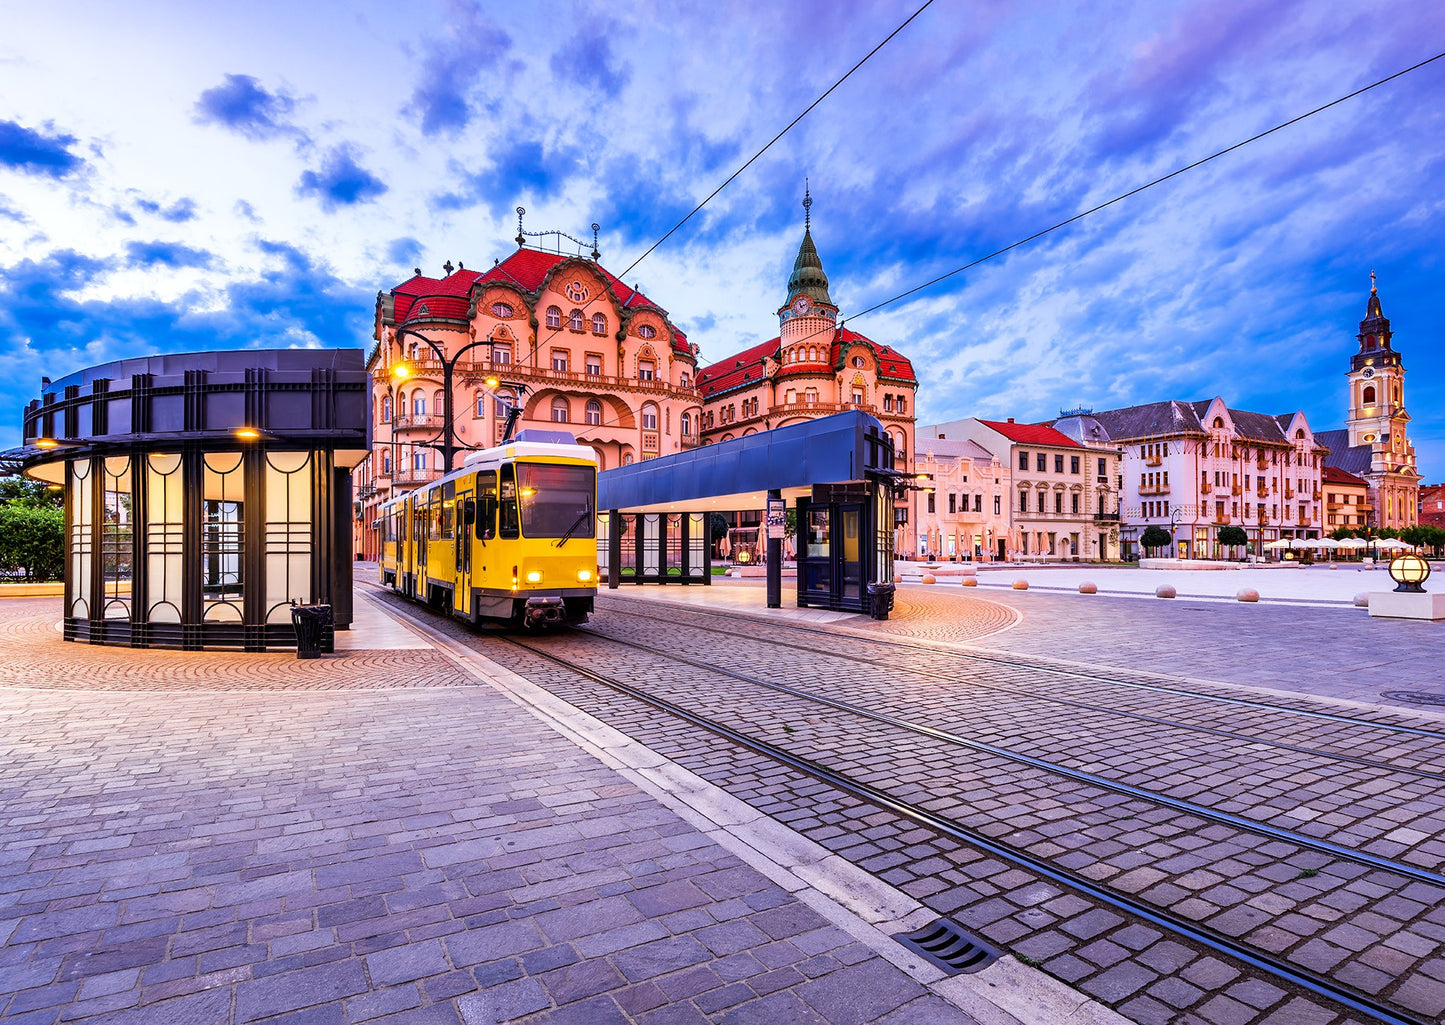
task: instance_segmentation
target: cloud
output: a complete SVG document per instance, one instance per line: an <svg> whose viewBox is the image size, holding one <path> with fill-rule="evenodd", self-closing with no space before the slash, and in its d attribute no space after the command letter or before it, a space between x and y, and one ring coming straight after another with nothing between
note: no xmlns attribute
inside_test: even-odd
<svg viewBox="0 0 1445 1025"><path fill-rule="evenodd" d="M390 263L403 266L414 263L420 256L423 250L422 244L416 239L411 237L399 237L388 243L386 250L387 259Z"/></svg>
<svg viewBox="0 0 1445 1025"><path fill-rule="evenodd" d="M547 150L539 140L524 136L492 151L493 163L489 169L472 174L462 174L461 188L433 197L432 202L434 209L452 211L483 205L499 216L506 214L520 200L535 202L560 195L573 175L582 168L581 152L571 146Z"/></svg>
<svg viewBox="0 0 1445 1025"><path fill-rule="evenodd" d="M616 24L597 21L583 24L550 58L550 68L560 78L587 88L596 88L614 100L630 81L631 67L617 59L612 49L612 40L621 35Z"/></svg>
<svg viewBox="0 0 1445 1025"><path fill-rule="evenodd" d="M46 121L43 132L27 128L15 122L0 120L0 167L9 167L24 173L54 178L62 178L84 167L84 161L71 152L69 147L77 141L75 136L54 132L53 124Z"/></svg>
<svg viewBox="0 0 1445 1025"><path fill-rule="evenodd" d="M421 79L406 110L421 115L421 131L428 136L443 134L455 135L467 126L473 118L472 94L483 72L497 69L512 46L512 37L485 17L478 5L468 0L450 0L443 39L429 42L430 50L419 55L416 63Z"/></svg>
<svg viewBox="0 0 1445 1025"><path fill-rule="evenodd" d="M339 206L349 206L374 200L388 191L388 186L375 176L357 164L352 146L348 144L332 148L325 158L319 171L308 170L303 173L296 190L299 195L318 197L325 211L330 212Z"/></svg>
<svg viewBox="0 0 1445 1025"><path fill-rule="evenodd" d="M0 197L0 218L13 221L22 224L28 223L29 219L20 209L10 204L8 200L4 197Z"/></svg>
<svg viewBox="0 0 1445 1025"><path fill-rule="evenodd" d="M143 199L135 202L138 209L172 223L182 223L195 219L196 215L196 202L187 196L166 207L162 207L158 202Z"/></svg>
<svg viewBox="0 0 1445 1025"><path fill-rule="evenodd" d="M176 268L191 267L211 267L215 261L214 254L177 243L158 241L147 242L131 241L126 244L127 264L132 267L148 267L160 265Z"/></svg>
<svg viewBox="0 0 1445 1025"><path fill-rule="evenodd" d="M288 135L301 135L300 130L285 120L295 108L295 99L283 92L271 93L261 86L255 77L248 75L226 74L224 84L204 91L195 105L196 121L220 125L257 141Z"/></svg>

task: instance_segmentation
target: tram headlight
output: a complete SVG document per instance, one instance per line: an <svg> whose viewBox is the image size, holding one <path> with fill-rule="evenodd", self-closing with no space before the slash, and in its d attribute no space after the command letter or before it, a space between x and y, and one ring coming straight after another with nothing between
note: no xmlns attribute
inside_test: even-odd
<svg viewBox="0 0 1445 1025"><path fill-rule="evenodd" d="M578 580L582 582L588 582L592 580L593 574L591 570L584 569L577 572Z"/></svg>
<svg viewBox="0 0 1445 1025"><path fill-rule="evenodd" d="M542 578L542 572L535 570L527 571L525 578L527 583L535 584L541 582Z"/></svg>

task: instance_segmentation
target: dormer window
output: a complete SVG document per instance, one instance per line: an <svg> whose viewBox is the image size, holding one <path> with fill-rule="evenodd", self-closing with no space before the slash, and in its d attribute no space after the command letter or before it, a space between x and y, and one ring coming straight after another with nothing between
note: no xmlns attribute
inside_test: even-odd
<svg viewBox="0 0 1445 1025"><path fill-rule="evenodd" d="M579 309L573 309L569 315L569 328L574 331L584 331L584 320L583 315Z"/></svg>
<svg viewBox="0 0 1445 1025"><path fill-rule="evenodd" d="M560 329L561 325L561 312L559 308L555 306L549 306L546 311L546 317L545 321L546 325L549 329Z"/></svg>
<svg viewBox="0 0 1445 1025"><path fill-rule="evenodd" d="M513 316L513 308L510 304L503 302L497 302L492 304L491 311L494 316L500 318L509 318Z"/></svg>
<svg viewBox="0 0 1445 1025"><path fill-rule="evenodd" d="M639 325L637 332L638 336L644 339L652 339L656 337L656 328L648 324Z"/></svg>
<svg viewBox="0 0 1445 1025"><path fill-rule="evenodd" d="M855 355L851 361L852 365L856 368L860 368L864 367L866 360L860 355Z"/></svg>
<svg viewBox="0 0 1445 1025"><path fill-rule="evenodd" d="M597 313L592 316L592 332L596 335L601 335L605 334L607 329L606 320L603 314Z"/></svg>

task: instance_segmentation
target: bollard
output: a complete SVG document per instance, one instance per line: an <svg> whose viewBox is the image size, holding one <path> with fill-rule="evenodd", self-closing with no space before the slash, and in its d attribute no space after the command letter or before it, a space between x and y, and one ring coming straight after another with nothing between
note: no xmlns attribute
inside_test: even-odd
<svg viewBox="0 0 1445 1025"><path fill-rule="evenodd" d="M1236 597L1237 601L1242 602L1258 602L1260 597L1258 591L1252 588L1242 588L1237 592Z"/></svg>
<svg viewBox="0 0 1445 1025"><path fill-rule="evenodd" d="M978 587L978 580L974 577L964 577L961 582L962 586L967 587Z"/></svg>
<svg viewBox="0 0 1445 1025"><path fill-rule="evenodd" d="M1177 596L1177 592L1174 586L1166 584L1160 586L1155 590L1156 597L1161 598L1173 599Z"/></svg>
<svg viewBox="0 0 1445 1025"><path fill-rule="evenodd" d="M1027 590L1029 587L1028 580L1020 578L1013 581L1012 586L1013 590Z"/></svg>
<svg viewBox="0 0 1445 1025"><path fill-rule="evenodd" d="M1353 596L1353 605L1357 607L1369 608L1369 592L1360 592Z"/></svg>
<svg viewBox="0 0 1445 1025"><path fill-rule="evenodd" d="M930 573L924 573L921 578L921 583L927 585L934 584L936 583L936 579L934 575Z"/></svg>
<svg viewBox="0 0 1445 1025"><path fill-rule="evenodd" d="M1098 590L1097 585L1090 581L1084 581L1079 584L1078 589L1079 593L1084 594L1096 594Z"/></svg>

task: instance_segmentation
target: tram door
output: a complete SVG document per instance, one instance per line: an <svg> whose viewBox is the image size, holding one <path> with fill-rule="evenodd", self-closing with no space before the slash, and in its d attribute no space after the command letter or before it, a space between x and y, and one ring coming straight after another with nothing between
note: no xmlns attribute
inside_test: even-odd
<svg viewBox="0 0 1445 1025"><path fill-rule="evenodd" d="M841 505L839 509L840 537L839 567L840 597L844 607L851 607L862 602L862 588L861 533L862 507L858 505Z"/></svg>
<svg viewBox="0 0 1445 1025"><path fill-rule="evenodd" d="M472 526L475 521L476 511L475 501L470 491L458 490L456 500L457 522L455 528L455 567L456 573L453 597L453 610L466 617L472 617L472 600L471 573L473 548Z"/></svg>

